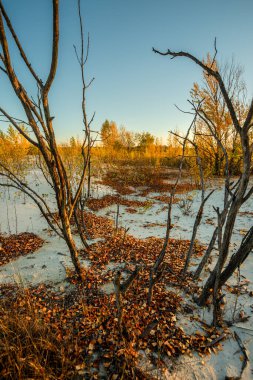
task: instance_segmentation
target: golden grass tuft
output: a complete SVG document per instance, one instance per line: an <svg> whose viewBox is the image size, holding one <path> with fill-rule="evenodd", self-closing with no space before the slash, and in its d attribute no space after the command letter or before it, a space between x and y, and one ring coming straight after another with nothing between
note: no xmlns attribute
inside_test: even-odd
<svg viewBox="0 0 253 380"><path fill-rule="evenodd" d="M45 323L35 311L35 307L32 303L29 296L29 292L22 291L18 296L19 300L22 299L22 307L18 308L16 302L4 299L0 300L0 379L13 379L17 380L30 379L62 379L71 378L73 373L68 351L68 347L60 344L57 338L57 333L53 330L52 325Z"/></svg>

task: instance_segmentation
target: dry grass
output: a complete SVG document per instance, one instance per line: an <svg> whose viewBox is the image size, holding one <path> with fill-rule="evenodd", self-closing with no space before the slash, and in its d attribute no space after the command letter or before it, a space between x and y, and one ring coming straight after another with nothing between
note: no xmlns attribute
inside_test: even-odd
<svg viewBox="0 0 253 380"><path fill-rule="evenodd" d="M56 333L52 325L45 323L36 312L35 305L32 304L28 293L23 292L22 295L19 290L19 294L13 301L1 299L0 304L0 317L1 321L0 328L0 379L13 379L17 380L30 379L61 379L72 378L73 370L73 365L70 361L69 345L59 344ZM22 308L17 307L16 299L22 299Z"/></svg>

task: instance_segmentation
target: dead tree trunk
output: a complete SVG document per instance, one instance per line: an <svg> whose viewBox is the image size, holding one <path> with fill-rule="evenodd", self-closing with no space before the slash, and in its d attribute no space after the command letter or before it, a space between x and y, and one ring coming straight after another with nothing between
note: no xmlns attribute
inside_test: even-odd
<svg viewBox="0 0 253 380"><path fill-rule="evenodd" d="M228 264L224 270L221 274L220 279L220 285L223 286L226 282L232 275L236 269L240 267L242 263L246 260L253 248L253 227L250 228L250 229L243 239L239 248L232 256Z"/></svg>
<svg viewBox="0 0 253 380"><path fill-rule="evenodd" d="M82 44L82 49L79 61L81 67L83 90L82 106L85 135L82 148L83 162L83 168L76 191L74 191L69 179L68 175L58 148L53 127L53 117L50 110L48 96L56 74L58 59L59 35L59 0L53 0L53 27L52 54L50 70L45 81L40 78L29 61L21 43L6 12L2 1L0 1L0 40L2 52L0 55L0 59L3 65L2 70L9 80L26 116L27 121L22 121L32 129L32 137L24 130L20 126L14 117L13 117L0 106L0 112L25 139L31 144L38 149L45 163L49 176L49 180L54 192L60 221L55 228L58 232L65 240L69 249L73 264L79 277L82 278L82 272L77 249L73 239L70 226L73 219L74 211L78 204L85 179L86 168L90 159L90 153L92 142L90 131L90 124L93 118L88 123L85 107L85 91L92 81L86 87L84 79L84 66L88 57L88 47L86 57L84 57L84 50L82 22L80 10L80 0L78 1L78 5ZM9 180L8 186L13 187L25 192L37 204L50 226L55 219L53 213L41 196L9 170L5 167L3 163L0 163L0 176ZM6 26L17 48L28 72L33 78L38 89L38 99L36 103L33 98L29 96L18 75L14 70L9 47L9 38L6 33ZM8 184L4 183L1 185L5 186Z"/></svg>
<svg viewBox="0 0 253 380"><path fill-rule="evenodd" d="M226 197L230 196L231 202L229 206L223 230L219 255L219 259L213 271L210 275L205 285L202 293L197 302L203 306L210 295L210 291L214 288L215 283L218 272L221 270L221 278L224 278L224 271L222 271L229 255L229 247L236 219L241 206L253 193L253 189L248 190L250 174L252 151L253 148L249 138L253 123L253 98L248 108L246 116L242 122L237 112L234 102L233 96L230 97L229 93L217 68L213 68L213 63L209 66L188 52L173 52L169 50L163 53L153 48L153 51L163 56L170 56L171 58L182 57L186 57L200 66L207 75L212 77L217 82L226 107L232 120L233 126L235 131L239 136L242 153L242 159L243 165L242 170L242 174L234 190L231 190L230 186L227 187ZM245 255L248 255L251 244L247 239L247 245L243 245L244 249L239 249L234 259L232 265L231 259L228 264L229 269L226 273L226 280L232 275L232 271L236 264L235 263L239 262L243 259ZM197 114L204 119L206 123L212 125L212 121L206 114L204 110L200 108ZM220 279L218 288L222 287L222 280ZM213 61L214 63L217 51L215 45L215 55Z"/></svg>
<svg viewBox="0 0 253 380"><path fill-rule="evenodd" d="M218 231L218 227L216 227L213 233L212 237L205 253L194 274L193 279L195 280L199 279L201 273L207 263L207 262L214 247L217 237Z"/></svg>

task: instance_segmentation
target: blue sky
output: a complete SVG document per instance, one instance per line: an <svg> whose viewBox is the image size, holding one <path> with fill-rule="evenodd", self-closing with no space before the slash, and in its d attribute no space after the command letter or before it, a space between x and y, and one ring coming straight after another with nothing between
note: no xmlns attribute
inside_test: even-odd
<svg viewBox="0 0 253 380"><path fill-rule="evenodd" d="M201 81L201 70L191 62L184 59L171 59L152 54L152 48L189 51L203 59L208 52L213 52L213 40L217 36L218 59L223 62L229 61L233 57L244 69L244 78L247 85L249 98L253 96L253 25L252 21L253 7L253 0L177 0L82 0L82 11L86 32L89 31L91 44L86 74L88 79L94 76L95 80L87 95L87 111L90 116L96 111L93 129L99 129L105 119L114 120L117 124L135 132L148 131L165 140L169 130L176 128L183 130L190 124L190 117L181 113L175 108L174 104L186 109L190 90L194 81ZM55 130L59 140L63 141L71 136L81 136L82 131L80 71L74 54L73 44L79 45L80 40L76 0L60 0L60 43L59 64L56 78L50 94L51 112L55 117ZM51 0L2 0L31 62L42 78L46 78L50 63L51 49L51 21L52 13ZM4 75L0 73L0 105L15 117L22 117L22 111ZM36 92L29 75L22 64L18 54L12 49L15 69L31 92ZM0 127L6 127L1 122Z"/></svg>

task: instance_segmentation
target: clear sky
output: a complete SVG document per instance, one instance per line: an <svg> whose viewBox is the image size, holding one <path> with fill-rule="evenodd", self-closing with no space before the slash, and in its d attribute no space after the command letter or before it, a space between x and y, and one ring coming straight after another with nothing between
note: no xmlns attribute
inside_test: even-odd
<svg viewBox="0 0 253 380"><path fill-rule="evenodd" d="M99 129L105 119L113 120L119 125L136 132L147 131L165 139L169 130L176 128L183 130L189 125L190 117L176 110L174 103L187 110L187 100L193 81L201 81L201 71L196 65L182 58L171 60L153 53L152 48L190 51L201 59L209 52L213 52L213 40L217 36L218 59L223 62L229 61L233 57L244 69L244 78L247 85L249 98L253 95L253 0L168 0L82 0L82 12L86 31L90 33L90 54L87 69L87 80L94 76L95 80L87 95L87 111L89 116L96 111L93 129ZM80 40L77 7L77 0L60 0L60 49L57 75L50 94L51 112L55 117L55 128L58 138L62 141L72 136L81 136L82 127L81 106L81 87L80 72L72 44L79 45ZM52 25L52 0L3 0L16 31L24 45L27 55L42 79L46 77L50 65ZM0 105L17 118L22 115L20 106L2 72L0 72ZM20 62L19 56L14 52L13 61L15 69L31 92L37 93L31 83L29 75ZM5 126L0 122L0 128Z"/></svg>

